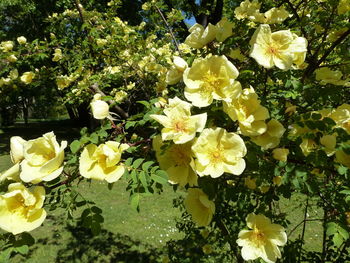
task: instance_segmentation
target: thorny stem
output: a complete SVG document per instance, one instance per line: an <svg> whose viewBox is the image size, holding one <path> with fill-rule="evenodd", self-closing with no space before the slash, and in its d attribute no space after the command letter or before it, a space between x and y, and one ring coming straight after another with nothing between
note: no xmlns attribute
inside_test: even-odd
<svg viewBox="0 0 350 263"><path fill-rule="evenodd" d="M132 146L136 146L144 143L150 143L151 141L151 139L146 139L133 143L128 143L128 145L132 147Z"/></svg>

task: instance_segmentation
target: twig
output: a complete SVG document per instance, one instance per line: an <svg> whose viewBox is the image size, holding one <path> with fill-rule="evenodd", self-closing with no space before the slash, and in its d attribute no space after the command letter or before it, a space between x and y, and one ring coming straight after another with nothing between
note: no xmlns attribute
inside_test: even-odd
<svg viewBox="0 0 350 263"><path fill-rule="evenodd" d="M323 219L324 218L321 218L317 219L305 219L303 220L299 223L289 232L288 237L290 237L293 232L301 225L305 222L303 221L322 221Z"/></svg>
<svg viewBox="0 0 350 263"><path fill-rule="evenodd" d="M302 232L301 237L302 242L300 244L300 249L299 253L298 262L300 262L302 252L301 254L301 252L304 241L305 232L306 226L306 221L308 209L309 203L309 197L307 196L305 208L304 212L304 216Z"/></svg>
<svg viewBox="0 0 350 263"><path fill-rule="evenodd" d="M129 146L136 146L144 143L148 143L151 142L151 141L150 137L149 139L145 139L134 143L128 143Z"/></svg>
<svg viewBox="0 0 350 263"><path fill-rule="evenodd" d="M177 50L178 51L180 52L180 49L179 49L177 41L173 33L171 28L165 18L163 14L159 8L158 8L156 4L155 7L160 15L161 15L162 19L164 22L167 28L168 29L173 40Z"/></svg>
<svg viewBox="0 0 350 263"><path fill-rule="evenodd" d="M127 119L129 117L128 113L123 110L123 109L116 105L114 105L113 108L122 118ZM98 93L102 95L102 96L106 96L98 87L98 83L97 85L96 83L91 86L90 85L90 89L94 91L96 93ZM109 100L107 101L109 104L113 104L114 102L113 100Z"/></svg>

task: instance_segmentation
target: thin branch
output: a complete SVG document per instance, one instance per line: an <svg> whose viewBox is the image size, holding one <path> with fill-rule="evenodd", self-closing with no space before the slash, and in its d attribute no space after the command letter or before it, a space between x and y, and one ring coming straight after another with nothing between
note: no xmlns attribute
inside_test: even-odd
<svg viewBox="0 0 350 263"><path fill-rule="evenodd" d="M304 213L304 219L301 237L302 242L300 244L300 249L299 253L298 262L300 262L302 252L301 254L301 252L304 241L305 232L306 226L306 222L308 210L309 204L309 197L307 196L305 208Z"/></svg>
<svg viewBox="0 0 350 263"><path fill-rule="evenodd" d="M289 232L288 237L292 236L291 235L298 227L304 223L304 221L322 221L323 219L324 218L320 218L318 219L304 219L299 223Z"/></svg>
<svg viewBox="0 0 350 263"><path fill-rule="evenodd" d="M128 143L128 145L132 147L132 146L136 146L144 143L150 143L151 141L151 139L149 138L147 139L146 139L133 143Z"/></svg>
<svg viewBox="0 0 350 263"><path fill-rule="evenodd" d="M129 117L128 113L123 110L123 109L116 105L114 105L113 108L122 118L127 119ZM96 93L98 93L102 95L102 96L106 96L103 91L102 91L99 89L97 84L96 83L91 86L90 85L90 89ZM106 101L111 105L115 103L113 102L115 101L111 100Z"/></svg>
<svg viewBox="0 0 350 263"><path fill-rule="evenodd" d="M82 5L80 4L80 0L75 0L75 4L77 9L79 13L80 18L83 24L85 21L83 15Z"/></svg>
<svg viewBox="0 0 350 263"><path fill-rule="evenodd" d="M177 51L181 52L180 51L180 49L179 49L177 41L170 26L169 25L160 9L159 9L157 5L155 5L155 9L156 8L158 13L161 15L162 19L164 22L166 26L169 31L172 38L175 44Z"/></svg>

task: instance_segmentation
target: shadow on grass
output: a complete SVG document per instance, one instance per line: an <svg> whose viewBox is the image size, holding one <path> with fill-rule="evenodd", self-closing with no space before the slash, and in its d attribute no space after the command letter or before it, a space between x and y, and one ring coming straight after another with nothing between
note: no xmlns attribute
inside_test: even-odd
<svg viewBox="0 0 350 263"><path fill-rule="evenodd" d="M133 240L128 236L113 233L103 229L98 236L93 236L89 229L77 226L78 227L67 227L67 229L72 235L71 240L67 243L65 248L60 249L57 253L55 261L60 263L73 262L120 262L130 263L155 262L159 256L159 252L154 248L145 244L141 244L141 242Z"/></svg>
<svg viewBox="0 0 350 263"><path fill-rule="evenodd" d="M28 124L21 123L17 123L11 126L5 127L1 127L2 132L0 142L0 154L8 153L9 151L10 138L13 136L19 136L26 140L34 139L41 136L45 133L53 131L57 137L58 143L62 140L67 140L70 142L79 136L79 131L80 129L77 124L70 120L60 120L56 121L42 121L32 122Z"/></svg>

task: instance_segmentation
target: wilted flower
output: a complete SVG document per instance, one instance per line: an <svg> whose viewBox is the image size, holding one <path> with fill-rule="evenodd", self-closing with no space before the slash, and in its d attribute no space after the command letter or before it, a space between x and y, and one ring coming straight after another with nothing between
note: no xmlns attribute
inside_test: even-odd
<svg viewBox="0 0 350 263"><path fill-rule="evenodd" d="M190 103L183 101L176 97L173 99L169 99L169 104L164 110L164 115L151 115L151 119L152 118L163 125L164 127L162 130L162 140L173 140L177 144L182 144L192 140L195 136L197 132L201 132L204 128L207 118L207 114L205 113L192 116L191 115L190 109L192 105Z"/></svg>
<svg viewBox="0 0 350 263"><path fill-rule="evenodd" d="M125 169L124 165L117 165L120 161L122 152L130 147L126 144L120 144L119 142L111 141L107 141L107 142L98 146L94 144L90 144L85 147L80 157L79 162L79 170L81 175L86 178L91 179L101 180L105 180L109 183L117 182L124 173Z"/></svg>
<svg viewBox="0 0 350 263"><path fill-rule="evenodd" d="M350 11L350 0L340 0L337 8L338 15L341 15L346 13Z"/></svg>
<svg viewBox="0 0 350 263"><path fill-rule="evenodd" d="M45 196L45 188L41 186L34 187L32 191L26 188L23 184L19 183L13 183L8 186L8 192L0 196L0 228L15 235L26 231L30 231L38 227L42 224L46 217L46 211L42 207L44 202Z"/></svg>
<svg viewBox="0 0 350 263"><path fill-rule="evenodd" d="M283 70L287 70L291 68L293 64L299 65L303 63L304 61L307 49L307 40L294 34L289 30L283 30L272 33L269 25L263 24L256 30L250 41L251 48L250 55L253 58L261 65L266 68L272 68L274 65Z"/></svg>
<svg viewBox="0 0 350 263"><path fill-rule="evenodd" d="M33 140L30 140L24 143L24 160L21 161L21 171L20 176L21 180L25 182L38 183L42 181L50 181L58 177L63 171L64 151L67 145L67 141L62 141L60 146L59 145L53 132L49 132L38 138Z"/></svg>
<svg viewBox="0 0 350 263"><path fill-rule="evenodd" d="M193 62L192 67L185 70L183 77L184 82L186 85L184 94L187 99L192 102L193 105L199 107L204 107L210 105L214 99L219 100L223 100L229 102L238 95L240 91L239 86L235 85L235 79L238 77L239 73L236 67L224 56L213 56L202 59L197 59Z"/></svg>
<svg viewBox="0 0 350 263"><path fill-rule="evenodd" d="M193 221L199 226L207 226L211 222L213 215L215 212L215 206L214 202L208 199L208 197L201 189L197 188L192 188L188 189L188 194L185 200L184 199L184 204L187 211L192 217Z"/></svg>
<svg viewBox="0 0 350 263"><path fill-rule="evenodd" d="M161 169L167 172L170 184L178 184L181 186L185 186L187 183L191 186L197 185L197 176L192 167L193 166L192 149L191 151L192 142L188 142L184 144L174 144L164 150L162 148L163 144L160 136L156 136L153 140L153 148L156 152L156 157Z"/></svg>
<svg viewBox="0 0 350 263"><path fill-rule="evenodd" d="M270 219L261 214L255 215L254 213L250 213L246 219L247 225L250 230L241 230L238 237L237 244L242 247L241 254L244 260L254 260L260 258L269 263L273 263L279 258L281 258L281 253L278 246L284 246L287 242L287 236L284 228L280 225L271 223Z"/></svg>
<svg viewBox="0 0 350 263"><path fill-rule="evenodd" d="M204 129L200 136L196 140L192 146L192 150L196 158L195 163L195 171L201 176L209 175L213 178L216 178L220 176L225 172L232 174L239 175L245 170L245 162L243 158L246 154L246 147L241 137L234 133L230 133L222 128L216 128L214 129Z"/></svg>
<svg viewBox="0 0 350 263"><path fill-rule="evenodd" d="M327 67L323 67L315 70L316 76L316 80L320 81L321 84L325 84L329 83L330 84L344 86L349 86L350 88L350 83L349 79L347 79L343 80L342 77L343 75L341 71L334 71Z"/></svg>

